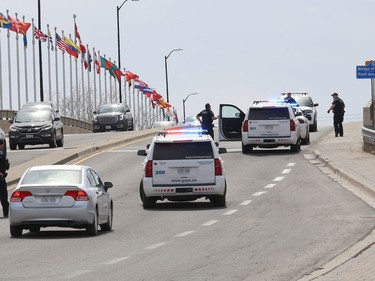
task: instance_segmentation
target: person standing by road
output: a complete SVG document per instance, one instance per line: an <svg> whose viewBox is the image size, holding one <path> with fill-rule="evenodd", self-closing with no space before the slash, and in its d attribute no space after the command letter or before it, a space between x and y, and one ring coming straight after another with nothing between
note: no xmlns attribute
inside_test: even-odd
<svg viewBox="0 0 375 281"><path fill-rule="evenodd" d="M206 103L205 107L206 108L196 115L196 118L201 124L202 129L207 130L208 134L214 139L213 125L213 121L219 118L219 116L215 116L211 109L211 107L209 103Z"/></svg>
<svg viewBox="0 0 375 281"><path fill-rule="evenodd" d="M6 152L5 141L4 139L0 138L0 199L3 211L3 215L5 219L6 218L8 217L9 210L9 206L8 195L6 179L5 179L7 175L7 171L9 168L9 162L6 156Z"/></svg>
<svg viewBox="0 0 375 281"><path fill-rule="evenodd" d="M331 96L333 97L333 101L330 108L328 109L327 113L333 112L333 121L335 133L335 137L339 137L337 136L343 137L343 125L342 125L344 118L345 109L345 105L344 101L340 98L339 98L337 93L333 93Z"/></svg>

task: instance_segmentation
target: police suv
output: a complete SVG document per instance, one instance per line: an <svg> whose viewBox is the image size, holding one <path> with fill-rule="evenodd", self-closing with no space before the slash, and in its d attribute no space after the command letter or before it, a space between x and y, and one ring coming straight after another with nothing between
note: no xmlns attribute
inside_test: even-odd
<svg viewBox="0 0 375 281"><path fill-rule="evenodd" d="M138 150L137 155L146 156L143 165L143 177L140 184L140 195L144 209L153 208L157 200L182 201L191 201L201 198L205 198L209 200L217 207L224 207L226 204L226 195L227 189L224 171L223 162L219 154L227 152L225 148L218 148L218 146L208 134L200 129L172 129L159 132L153 139L147 150Z"/></svg>
<svg viewBox="0 0 375 281"><path fill-rule="evenodd" d="M242 153L250 153L255 147L264 148L274 148L282 146L290 147L291 152L299 152L301 145L301 126L290 104L280 101L254 101L248 110L246 114L237 107L229 104L221 104L219 112L220 116L219 123L219 141L242 140Z"/></svg>

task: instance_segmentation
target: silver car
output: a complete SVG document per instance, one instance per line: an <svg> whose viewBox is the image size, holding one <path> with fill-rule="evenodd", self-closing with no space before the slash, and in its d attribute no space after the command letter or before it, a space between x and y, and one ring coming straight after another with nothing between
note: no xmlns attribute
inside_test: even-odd
<svg viewBox="0 0 375 281"><path fill-rule="evenodd" d="M101 230L108 231L112 230L113 212L113 200L107 190L113 186L111 182L103 182L95 171L90 167L82 165L44 165L31 167L24 173L10 198L10 211L9 215L10 227L10 232L12 237L18 237L22 235L23 229L27 229L31 232L39 232L41 227L66 227L86 229L87 234L94 237L98 232L98 225L100 225Z"/></svg>

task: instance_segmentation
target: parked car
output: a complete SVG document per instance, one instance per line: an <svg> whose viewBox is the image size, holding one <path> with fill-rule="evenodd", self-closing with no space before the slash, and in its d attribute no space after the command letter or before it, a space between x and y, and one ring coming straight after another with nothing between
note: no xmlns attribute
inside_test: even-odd
<svg viewBox="0 0 375 281"><path fill-rule="evenodd" d="M309 120L304 115L302 111L299 107L296 106L295 108L294 106L292 107L298 120L300 124L301 130L301 144L303 145L307 145L310 143L310 139Z"/></svg>
<svg viewBox="0 0 375 281"><path fill-rule="evenodd" d="M227 188L223 164L219 154L227 152L225 148L218 148L218 144L207 134L202 134L202 130L187 130L173 129L158 133L153 139L147 150L138 150L137 155L146 156L143 165L143 176L140 185L140 196L144 209L153 208L158 200L181 201L192 201L202 197L210 200L216 207L224 207L226 204L226 196Z"/></svg>
<svg viewBox="0 0 375 281"><path fill-rule="evenodd" d="M98 233L98 224L102 230L107 231L112 230L113 212L113 200L107 190L113 186L111 182L103 182L97 173L90 167L82 165L45 165L43 166L35 166L28 168L21 178L16 188L13 192L10 198L10 211L9 215L10 229L10 233L12 237L17 237L21 236L24 229L28 229L31 232L39 232L42 227L61 227L82 228L86 229L87 234L93 236Z"/></svg>
<svg viewBox="0 0 375 281"><path fill-rule="evenodd" d="M174 121L158 121L154 122L153 128L167 128L171 127L176 126L176 122Z"/></svg>
<svg viewBox="0 0 375 281"><path fill-rule="evenodd" d="M200 120L197 120L195 115L189 115L185 118L185 122L181 124L181 126L186 127L201 127L201 125L199 121Z"/></svg>
<svg viewBox="0 0 375 281"><path fill-rule="evenodd" d="M302 93L291 93L291 95L295 100L302 111L304 116L309 120L309 125L311 133L312 132L316 132L317 130L317 106L319 106L319 104L318 103L314 103L311 96L306 92ZM282 97L280 98L285 98L286 93L282 93Z"/></svg>
<svg viewBox="0 0 375 281"><path fill-rule="evenodd" d="M134 130L133 117L128 106L123 104L105 104L99 106L97 110L93 112L94 116L93 117L93 131L94 133L98 132L102 132L110 130L114 130L129 131Z"/></svg>
<svg viewBox="0 0 375 281"><path fill-rule="evenodd" d="M221 104L219 111L220 116L219 121L219 141L241 140L242 144L242 153L250 153L255 147L264 148L274 148L282 146L290 147L291 151L296 152L300 152L301 136L301 128L292 108L289 103L277 101L255 101L250 106L246 115L242 110L235 106L230 104Z"/></svg>
<svg viewBox="0 0 375 281"><path fill-rule="evenodd" d="M24 149L25 145L49 144L49 148L62 147L64 143L64 131L63 124L56 111L48 108L25 108L18 111L14 120L10 120L11 124L9 128L9 146L11 150L15 150L18 146L19 149Z"/></svg>

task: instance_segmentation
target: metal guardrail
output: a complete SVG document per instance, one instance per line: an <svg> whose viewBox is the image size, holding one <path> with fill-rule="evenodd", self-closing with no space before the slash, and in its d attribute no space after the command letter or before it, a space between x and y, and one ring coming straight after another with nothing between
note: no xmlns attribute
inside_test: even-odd
<svg viewBox="0 0 375 281"><path fill-rule="evenodd" d="M61 119L62 123L66 126L71 126L88 130L92 131L92 123L73 118L67 117L62 116ZM0 119L3 120L9 120L14 119L15 115L17 114L17 110L0 110Z"/></svg>
<svg viewBox="0 0 375 281"><path fill-rule="evenodd" d="M375 130L362 126L362 130L363 142L364 143L363 148L364 151L367 152L375 154Z"/></svg>

